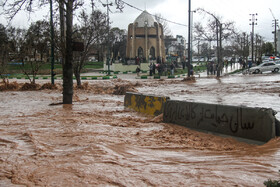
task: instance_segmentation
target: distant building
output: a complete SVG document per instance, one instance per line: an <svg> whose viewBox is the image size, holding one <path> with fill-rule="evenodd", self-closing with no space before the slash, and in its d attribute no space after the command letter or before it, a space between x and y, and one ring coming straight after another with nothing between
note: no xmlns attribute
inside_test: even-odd
<svg viewBox="0 0 280 187"><path fill-rule="evenodd" d="M161 59L165 59L165 53L163 29L162 25L155 20L152 15L150 15L147 11L143 11L136 19L133 23L129 24L128 28L127 43L126 54L127 58L132 59L138 58L142 60L154 60L158 58L158 57Z"/></svg>
<svg viewBox="0 0 280 187"><path fill-rule="evenodd" d="M165 38L166 54L169 57L176 57L177 61L184 61L186 57L186 40L183 36L179 35L176 35L176 38L171 37L167 37Z"/></svg>

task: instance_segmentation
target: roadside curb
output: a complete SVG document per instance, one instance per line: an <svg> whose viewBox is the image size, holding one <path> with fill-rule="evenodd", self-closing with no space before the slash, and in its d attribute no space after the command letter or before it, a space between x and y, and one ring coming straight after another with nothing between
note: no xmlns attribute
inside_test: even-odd
<svg viewBox="0 0 280 187"><path fill-rule="evenodd" d="M126 72L114 71L115 72L111 71L111 73L115 75L120 74L135 74L138 72L134 71L124 71ZM102 71L98 73L104 74L107 74L109 72L105 71ZM148 73L148 71L141 71L141 73Z"/></svg>
<svg viewBox="0 0 280 187"><path fill-rule="evenodd" d="M109 76L93 77L81 77L81 80L98 80L113 79L117 79L118 77L114 75L115 76ZM47 80L51 79L51 77L35 77L36 80ZM23 79L28 80L28 78L26 77L8 77L8 79ZM58 80L63 80L63 78L61 77L56 77L53 79ZM75 77L72 78L75 79Z"/></svg>

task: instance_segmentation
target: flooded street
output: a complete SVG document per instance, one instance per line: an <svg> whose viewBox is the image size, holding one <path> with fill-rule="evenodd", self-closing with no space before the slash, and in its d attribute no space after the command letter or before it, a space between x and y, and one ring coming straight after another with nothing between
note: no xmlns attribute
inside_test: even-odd
<svg viewBox="0 0 280 187"><path fill-rule="evenodd" d="M179 126L162 122L162 116L153 117L140 114L124 108L124 95L117 95L115 91L117 85L130 91L163 96L168 96L173 99L222 104L272 108L277 112L276 117L280 120L280 74L263 74L259 75L226 76L220 79L203 77L191 82L182 81L182 79L164 80L95 80L88 81L88 86L83 89L74 89L74 105L48 105L52 103L58 103L62 101L61 82L58 81L58 89L54 90L26 91L5 91L0 93L0 186L264 186L263 182L270 178L275 180L280 178L280 138L276 138L263 145L256 145L240 142L232 138L217 136L196 131ZM37 82L42 84L43 80Z"/></svg>

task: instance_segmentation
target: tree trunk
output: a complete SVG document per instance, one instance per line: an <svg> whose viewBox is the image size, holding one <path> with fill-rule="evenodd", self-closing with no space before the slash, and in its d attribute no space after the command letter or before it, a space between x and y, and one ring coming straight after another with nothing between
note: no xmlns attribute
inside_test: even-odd
<svg viewBox="0 0 280 187"><path fill-rule="evenodd" d="M77 68L76 70L75 68L74 72L76 79L78 88L80 85L81 87L81 80L80 73Z"/></svg>
<svg viewBox="0 0 280 187"><path fill-rule="evenodd" d="M72 104L73 92L73 74L72 63L73 59L72 42L72 37L73 17L73 1L75 0L69 0L67 4L66 2L66 43L65 58L65 63L63 69L63 104Z"/></svg>
<svg viewBox="0 0 280 187"><path fill-rule="evenodd" d="M61 60L62 68L64 67L65 61L64 56L65 58L65 22L64 5L63 1L60 1L59 4L60 21L60 46L62 59Z"/></svg>
<svg viewBox="0 0 280 187"><path fill-rule="evenodd" d="M78 87L81 86L81 80L80 71L81 73L79 66L80 68L79 63L73 65L74 74L76 79L77 85Z"/></svg>

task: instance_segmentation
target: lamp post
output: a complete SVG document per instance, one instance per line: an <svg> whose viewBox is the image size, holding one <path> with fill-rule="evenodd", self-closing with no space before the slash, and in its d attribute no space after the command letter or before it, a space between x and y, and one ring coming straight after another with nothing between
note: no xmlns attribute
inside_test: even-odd
<svg viewBox="0 0 280 187"><path fill-rule="evenodd" d="M248 25L252 25L252 29L251 44L251 52L252 64L254 61L254 25L257 25L257 23L254 23L257 21L256 16L259 14L255 13L257 14L250 14L248 15L253 16L251 17L253 18L248 20L252 22Z"/></svg>
<svg viewBox="0 0 280 187"><path fill-rule="evenodd" d="M191 0L189 0L189 4L188 15L188 64L187 62L188 68L188 77L190 77L191 71L190 73L191 62L192 58L191 60Z"/></svg>
<svg viewBox="0 0 280 187"><path fill-rule="evenodd" d="M52 0L50 0L50 23L51 39L51 84L54 85L54 75L55 77L54 68L54 35L53 20L53 13Z"/></svg>
<svg viewBox="0 0 280 187"><path fill-rule="evenodd" d="M196 10L204 12L207 14L211 16L215 19L216 23L216 29L217 45L217 58L218 62L217 77L220 77L221 69L220 71L222 58L221 55L222 57L222 24L217 17L213 14L203 9L200 8Z"/></svg>
<svg viewBox="0 0 280 187"><path fill-rule="evenodd" d="M274 19L273 21L274 21L273 25L274 23L273 27L274 25L274 49L275 47L274 56L276 57L278 53L277 52L277 39L278 41L277 36L277 25L279 28L278 23L278 19ZM275 61L275 58L274 59Z"/></svg>
<svg viewBox="0 0 280 187"><path fill-rule="evenodd" d="M108 71L108 75L110 75L110 54L111 56L110 52L109 39L110 39L109 36L110 38L109 32L110 34L109 19L109 6L110 6L114 5L112 3L108 3L108 0L107 1L107 3L105 4L101 4L105 7L107 7L107 28L108 26L107 30L108 28L107 33L108 31L107 36L107 53L106 57L107 55L106 61L107 59Z"/></svg>
<svg viewBox="0 0 280 187"><path fill-rule="evenodd" d="M191 32L190 45L190 55L191 61L193 56L192 50L193 48L193 13L196 13L196 10L192 11L191 12L191 21L190 28ZM192 63L192 61L190 62Z"/></svg>

